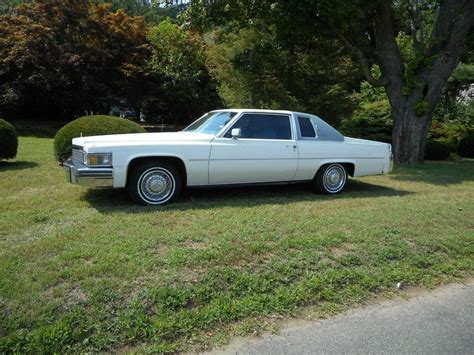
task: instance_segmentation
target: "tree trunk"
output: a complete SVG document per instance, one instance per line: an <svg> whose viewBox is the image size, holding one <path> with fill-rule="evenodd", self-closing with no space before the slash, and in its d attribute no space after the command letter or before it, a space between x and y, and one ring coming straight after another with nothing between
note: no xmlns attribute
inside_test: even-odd
<svg viewBox="0 0 474 355"><path fill-rule="evenodd" d="M416 164L423 163L428 131L431 124L431 115L425 114L421 116L416 115L412 107L405 106L403 109L393 112L393 118L394 124L392 137L394 161L398 163Z"/></svg>
<svg viewBox="0 0 474 355"><path fill-rule="evenodd" d="M431 125L433 113L442 93L443 88L451 74L458 64L460 59L467 52L466 41L467 35L474 25L474 0L445 0L439 5L428 48L423 54L426 61L431 65L417 65L415 72L409 74L416 85L411 84L411 93L407 95L403 92L409 87L406 81L406 72L403 65L398 45L395 38L396 34L392 19L392 0L381 0L376 10L374 20L374 31L376 48L375 52L382 72L382 77L377 80L371 76L367 60L361 50L353 45L343 35L339 34L339 38L358 58L363 68L363 72L371 84L377 86L384 86L391 106L394 125L392 137L395 162L412 164L423 163L428 131ZM418 106L419 110L424 112L417 115L414 109Z"/></svg>

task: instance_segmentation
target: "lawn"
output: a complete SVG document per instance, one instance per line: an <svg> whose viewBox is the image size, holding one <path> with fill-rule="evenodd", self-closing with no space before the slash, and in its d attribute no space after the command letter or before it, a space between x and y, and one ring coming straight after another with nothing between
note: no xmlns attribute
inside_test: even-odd
<svg viewBox="0 0 474 355"><path fill-rule="evenodd" d="M124 191L91 191L67 184L63 170L54 162L51 138L20 138L20 149L16 162L0 163L0 352L78 352L95 351L150 352L198 349L223 342L232 334L252 334L282 316L304 316L310 307L322 314L333 313L362 302L375 295L389 296L399 281L408 286L422 285L428 288L474 274L474 161L431 162L415 167L398 167L391 175L352 179L345 192L337 196L316 196L304 186L238 189L197 190L187 193L178 203L165 207L141 207L132 205Z"/></svg>

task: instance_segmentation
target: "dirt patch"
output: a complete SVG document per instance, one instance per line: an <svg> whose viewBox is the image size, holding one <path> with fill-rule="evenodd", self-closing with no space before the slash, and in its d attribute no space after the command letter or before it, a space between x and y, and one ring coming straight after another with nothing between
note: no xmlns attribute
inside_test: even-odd
<svg viewBox="0 0 474 355"><path fill-rule="evenodd" d="M339 258L347 255L353 252L354 250L354 245L350 243L343 243L335 247L331 248L330 251L330 252L334 257Z"/></svg>
<svg viewBox="0 0 474 355"><path fill-rule="evenodd" d="M88 297L85 293L78 285L74 285L72 289L68 292L67 296L68 304L74 305L86 303L88 301Z"/></svg>

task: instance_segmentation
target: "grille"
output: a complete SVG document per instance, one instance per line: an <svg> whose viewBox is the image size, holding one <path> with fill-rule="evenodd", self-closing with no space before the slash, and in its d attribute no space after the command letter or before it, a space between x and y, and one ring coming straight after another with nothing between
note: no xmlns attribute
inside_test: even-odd
<svg viewBox="0 0 474 355"><path fill-rule="evenodd" d="M84 151L79 149L72 149L72 159L73 163L84 164Z"/></svg>

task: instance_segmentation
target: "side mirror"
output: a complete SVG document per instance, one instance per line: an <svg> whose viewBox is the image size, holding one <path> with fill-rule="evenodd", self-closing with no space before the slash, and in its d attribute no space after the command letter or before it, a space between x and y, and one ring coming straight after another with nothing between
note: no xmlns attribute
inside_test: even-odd
<svg viewBox="0 0 474 355"><path fill-rule="evenodd" d="M238 139L241 135L241 129L239 128L233 128L231 131L231 135L233 139Z"/></svg>

